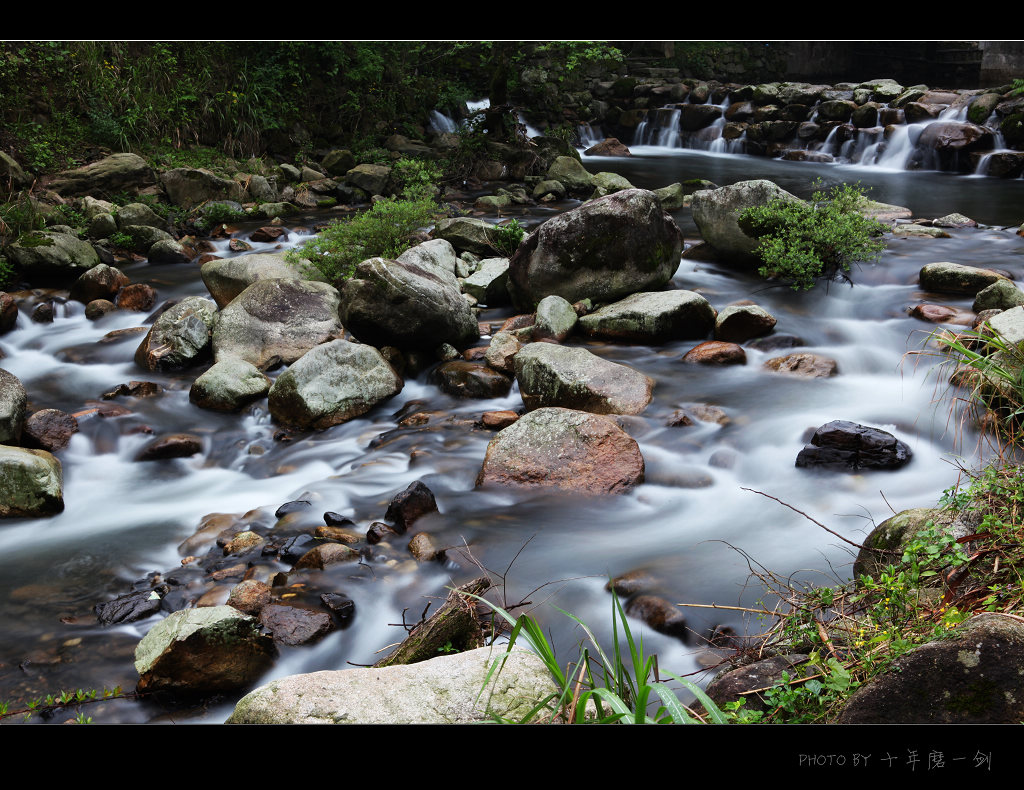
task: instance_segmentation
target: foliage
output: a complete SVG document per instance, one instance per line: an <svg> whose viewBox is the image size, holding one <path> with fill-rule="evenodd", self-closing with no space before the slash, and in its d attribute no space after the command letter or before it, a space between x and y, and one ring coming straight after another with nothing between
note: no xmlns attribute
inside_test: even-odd
<svg viewBox="0 0 1024 790"><path fill-rule="evenodd" d="M1012 84L1011 95L1017 96L1018 95L1024 94L1024 78L1015 78Z"/></svg>
<svg viewBox="0 0 1024 790"><path fill-rule="evenodd" d="M495 226L493 247L501 256L510 257L515 253L526 234L525 229L513 218L505 223Z"/></svg>
<svg viewBox="0 0 1024 790"><path fill-rule="evenodd" d="M14 267L5 256L0 255L0 289L1 289L9 285L14 281L16 273Z"/></svg>
<svg viewBox="0 0 1024 790"><path fill-rule="evenodd" d="M536 49L537 54L551 55L554 61L564 65L565 73L559 76L560 81L580 76L588 71L591 67L599 68L604 71L613 70L622 66L624 62L624 55L618 48L605 42L591 41L555 41L542 43Z"/></svg>
<svg viewBox="0 0 1024 790"><path fill-rule="evenodd" d="M368 210L350 219L335 222L300 248L290 250L285 258L293 263L305 266L307 261L331 282L337 282L351 277L358 263L372 257L395 258L412 245L411 235L417 230L431 224L437 211L436 205L429 199L410 200L387 198L377 202Z"/></svg>
<svg viewBox="0 0 1024 790"><path fill-rule="evenodd" d="M221 224L242 220L248 217L245 211L238 210L226 203L215 202L206 204L199 209L200 217L193 222L199 230L207 230Z"/></svg>
<svg viewBox="0 0 1024 790"><path fill-rule="evenodd" d="M717 723L727 723L727 717L699 687L675 674L659 670L657 656L645 656L642 641L634 640L622 604L612 592L613 644L610 654L603 648L590 628L576 616L558 609L582 628L594 650L581 645L578 657L563 670L549 641L536 621L528 613L515 618L504 609L478 596L473 596L487 605L512 628L506 653L510 652L521 636L549 669L559 691L541 702L518 723L528 723L549 719L566 723L633 724L670 723L704 723L705 719L681 703L676 693L660 679L662 675L678 683L695 695L704 707L706 718ZM505 657L498 657L490 668L481 694L504 663ZM649 703L661 702L653 716L649 715Z"/></svg>
<svg viewBox="0 0 1024 790"><path fill-rule="evenodd" d="M8 701L0 702L0 720L22 715L27 722L34 714L40 716L44 719L51 719L58 711L73 707L76 711L75 723L84 724L92 723L92 719L79 710L80 705L116 699L135 698L136 694L123 692L119 685L113 689L77 689L73 691L60 691L30 701L18 708Z"/></svg>
<svg viewBox="0 0 1024 790"><path fill-rule="evenodd" d="M758 254L765 265L758 270L762 277L789 279L794 290L810 289L818 278L836 279L844 277L852 262L877 260L886 245L879 237L886 229L882 223L864 217L856 210L865 198L863 190L857 185L842 184L826 192L819 189L814 192L810 202L776 199L765 205L748 208L739 214L741 227L759 238Z"/></svg>
<svg viewBox="0 0 1024 790"><path fill-rule="evenodd" d="M29 231L43 229L45 225L45 218L37 209L27 190L19 193L17 199L0 205L0 237L7 239L14 239Z"/></svg>
<svg viewBox="0 0 1024 790"><path fill-rule="evenodd" d="M403 157L395 162L392 168L391 177L397 184L403 197L410 200L422 200L432 198L437 192L436 184L442 178L443 174L435 164L427 160L407 157Z"/></svg>
<svg viewBox="0 0 1024 790"><path fill-rule="evenodd" d="M117 249L130 250L134 248L134 243L130 235L122 231L118 231L110 235L109 240L112 246Z"/></svg>

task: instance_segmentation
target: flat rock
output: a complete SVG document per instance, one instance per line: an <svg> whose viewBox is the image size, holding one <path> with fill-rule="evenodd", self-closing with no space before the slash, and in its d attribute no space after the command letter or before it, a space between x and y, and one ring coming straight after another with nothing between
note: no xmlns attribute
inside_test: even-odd
<svg viewBox="0 0 1024 790"><path fill-rule="evenodd" d="M706 337L715 324L715 311L704 297L692 291L684 290L636 293L604 307L581 318L579 324L581 331L588 335L644 343L659 343L683 339L697 339Z"/></svg>
<svg viewBox="0 0 1024 790"><path fill-rule="evenodd" d="M865 469L895 469L903 466L911 460L912 453L908 445L888 432L846 421L838 420L824 425L816 430L809 444L800 451L796 460L796 467L811 467L850 471Z"/></svg>

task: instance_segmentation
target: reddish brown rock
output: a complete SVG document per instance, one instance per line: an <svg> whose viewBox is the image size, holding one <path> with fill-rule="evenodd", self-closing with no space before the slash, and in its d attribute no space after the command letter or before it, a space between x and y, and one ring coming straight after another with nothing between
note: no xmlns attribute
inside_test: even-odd
<svg viewBox="0 0 1024 790"><path fill-rule="evenodd" d="M342 543L326 543L317 546L302 556L295 564L294 568L297 570L305 568L321 570L330 565L342 562L357 561L360 557L359 552Z"/></svg>
<svg viewBox="0 0 1024 790"><path fill-rule="evenodd" d="M458 359L443 363L431 375L432 382L438 385L441 390L456 397L487 399L503 397L509 393L512 382L509 377L484 365Z"/></svg>
<svg viewBox="0 0 1024 790"><path fill-rule="evenodd" d="M202 451L202 440L197 436L190 434L172 434L155 439L144 447L136 457L137 461L161 460L166 459L188 457Z"/></svg>
<svg viewBox="0 0 1024 790"><path fill-rule="evenodd" d="M585 150L583 154L594 156L619 156L617 157L631 156L631 153L626 145L614 137L612 138L607 138Z"/></svg>
<svg viewBox="0 0 1024 790"><path fill-rule="evenodd" d="M516 412L509 410L503 410L499 411L493 411L484 413L481 418L482 425L487 428L500 430L505 428L517 421L520 417Z"/></svg>
<svg viewBox="0 0 1024 790"><path fill-rule="evenodd" d="M139 283L124 286L117 296L116 303L118 307L124 310L143 312L151 310L155 304L157 294L155 289L150 285Z"/></svg>
<svg viewBox="0 0 1024 790"><path fill-rule="evenodd" d="M287 230L281 227L270 226L266 226L258 229L249 236L250 241L263 242L269 243L276 240L283 236L287 238Z"/></svg>
<svg viewBox="0 0 1024 790"><path fill-rule="evenodd" d="M926 304L918 304L909 312L912 317L932 323L958 323L957 319L961 312L955 308L946 305Z"/></svg>
<svg viewBox="0 0 1024 790"><path fill-rule="evenodd" d="M228 245L230 250L234 252L241 252L250 251L253 249L252 245L242 239L232 238Z"/></svg>
<svg viewBox="0 0 1024 790"><path fill-rule="evenodd" d="M88 320L96 320L117 309L114 303L106 299L96 299L86 304L85 315Z"/></svg>
<svg viewBox="0 0 1024 790"><path fill-rule="evenodd" d="M112 300L120 290L129 284L129 278L117 268L103 264L99 264L81 275L71 288L69 298L76 301L86 304L98 299Z"/></svg>
<svg viewBox="0 0 1024 790"><path fill-rule="evenodd" d="M12 329L16 322L18 314L17 304L12 296L5 292L0 292L0 334L5 333Z"/></svg>
<svg viewBox="0 0 1024 790"><path fill-rule="evenodd" d="M626 613L643 621L657 632L683 639L685 639L687 632L685 619L679 608L662 598L650 595L639 595L630 599L625 606Z"/></svg>
<svg viewBox="0 0 1024 790"><path fill-rule="evenodd" d="M410 540L407 548L416 560L420 562L425 562L434 561L437 557L438 551L430 535L425 532L420 532L415 534Z"/></svg>
<svg viewBox="0 0 1024 790"><path fill-rule="evenodd" d="M75 417L62 411L54 409L45 409L33 413L25 422L22 435L22 444L28 447L46 450L52 453L66 447L70 441L71 436L79 430L78 422Z"/></svg>
<svg viewBox="0 0 1024 790"><path fill-rule="evenodd" d="M742 347L735 343L719 341L708 341L698 345L685 354L681 361L688 363L710 364L721 365L746 364L746 354Z"/></svg>
<svg viewBox="0 0 1024 790"><path fill-rule="evenodd" d="M477 486L492 485L514 487L549 487L589 494L617 494L627 492L644 480L644 461L636 442L611 419L598 415L550 406L532 411L498 434L489 443L484 462L477 479Z"/></svg>

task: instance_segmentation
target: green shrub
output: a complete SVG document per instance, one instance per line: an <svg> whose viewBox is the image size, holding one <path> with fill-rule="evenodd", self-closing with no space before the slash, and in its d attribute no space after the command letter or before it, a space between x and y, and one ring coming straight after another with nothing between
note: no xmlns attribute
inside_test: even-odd
<svg viewBox="0 0 1024 790"><path fill-rule="evenodd" d="M0 237L11 239L17 238L27 231L44 229L45 225L45 218L38 210L27 192L21 192L17 199L0 205Z"/></svg>
<svg viewBox="0 0 1024 790"><path fill-rule="evenodd" d="M134 242L129 234L120 231L117 231L110 236L109 240L112 246L118 249L132 250L134 246Z"/></svg>
<svg viewBox="0 0 1024 790"><path fill-rule="evenodd" d="M391 176L400 188L402 196L410 200L430 199L437 192L436 185L443 175L440 169L430 161L419 159L403 157L395 162L392 168Z"/></svg>
<svg viewBox="0 0 1024 790"><path fill-rule="evenodd" d="M819 190L814 192L810 202L775 200L766 205L749 208L740 213L739 222L744 230L760 239L757 251L764 265L758 270L762 277L789 280L794 290L810 289L818 278L845 279L852 262L877 260L886 245L879 237L887 229L881 222L863 217L857 210L866 198L859 185L842 184L826 192Z"/></svg>
<svg viewBox="0 0 1024 790"><path fill-rule="evenodd" d="M246 219L248 215L244 211L240 211L225 203L207 203L200 210L201 216L194 223L199 230L205 231L218 225Z"/></svg>
<svg viewBox="0 0 1024 790"><path fill-rule="evenodd" d="M350 219L335 222L300 248L289 251L285 258L299 265L305 259L332 283L350 278L359 262L372 257L394 258L413 245L411 236L416 230L432 223L437 207L430 199L407 200L389 198L378 201L368 210Z"/></svg>
<svg viewBox="0 0 1024 790"><path fill-rule="evenodd" d="M505 224L495 226L495 240L492 245L499 254L505 257L511 257L515 252L525 236L525 229L520 225L516 219L512 219Z"/></svg>

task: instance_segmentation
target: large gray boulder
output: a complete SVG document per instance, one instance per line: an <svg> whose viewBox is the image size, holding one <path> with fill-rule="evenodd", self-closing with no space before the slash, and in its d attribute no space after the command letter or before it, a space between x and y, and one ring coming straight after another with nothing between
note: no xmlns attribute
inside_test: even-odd
<svg viewBox="0 0 1024 790"><path fill-rule="evenodd" d="M17 241L6 248L7 255L13 260L31 282L66 284L74 281L86 271L100 263L99 255L90 244L70 234L50 231L35 231L21 235Z"/></svg>
<svg viewBox="0 0 1024 790"><path fill-rule="evenodd" d="M516 720L524 717L539 703L557 690L549 672L539 658L531 652L516 650L507 655L501 647L486 647L407 665L327 671L285 677L259 688L240 699L227 724L463 724L493 720L495 716ZM495 661L503 661L498 672L488 675Z"/></svg>
<svg viewBox="0 0 1024 790"><path fill-rule="evenodd" d="M143 692L165 690L208 693L233 691L251 685L270 667L277 653L272 638L261 634L258 620L226 605L182 610L175 612L153 626L135 648L135 667L140 676L138 691Z"/></svg>
<svg viewBox="0 0 1024 790"><path fill-rule="evenodd" d="M712 190L701 190L693 194L691 205L694 220L704 241L726 259L745 264L753 264L758 262L755 250L759 243L758 238L747 233L738 222L739 214L749 208L768 204L776 199L798 201L797 197L768 180L750 180Z"/></svg>
<svg viewBox="0 0 1024 790"><path fill-rule="evenodd" d="M579 328L587 335L644 343L657 343L685 339L700 339L706 337L714 326L716 314L714 309L703 296L689 290L673 290L669 291L637 293L580 318Z"/></svg>
<svg viewBox="0 0 1024 790"><path fill-rule="evenodd" d="M469 277L465 279L462 285L462 290L476 299L478 303L491 307L508 304L509 300L507 284L508 284L509 263L507 258L486 258L480 262L476 271Z"/></svg>
<svg viewBox="0 0 1024 790"><path fill-rule="evenodd" d="M60 173L50 182L49 187L60 194L66 196L73 195L112 194L126 190L135 190L155 184L156 178L154 171L142 157L132 153L118 153L76 169Z"/></svg>
<svg viewBox="0 0 1024 790"><path fill-rule="evenodd" d="M199 361L209 354L211 333L216 313L214 304L209 300L199 297L188 297L169 308L159 316L137 349L134 357L137 364L149 370L178 370Z"/></svg>
<svg viewBox="0 0 1024 790"><path fill-rule="evenodd" d="M15 517L41 517L48 516L64 511L62 469L59 461L47 451L0 445L0 518Z"/></svg>
<svg viewBox="0 0 1024 790"><path fill-rule="evenodd" d="M950 262L936 262L923 266L919 273L920 287L927 291L976 296L979 292L1001 279L1005 279L1002 275L992 270Z"/></svg>
<svg viewBox="0 0 1024 790"><path fill-rule="evenodd" d="M583 204L577 208L548 220L524 241L511 259L509 289L518 309L531 310L545 296L555 294L572 303L588 297L599 302L613 301L639 291L656 290L668 283L678 267L682 248L682 235L671 216L664 212L653 192L639 189L627 189Z"/></svg>
<svg viewBox="0 0 1024 790"><path fill-rule="evenodd" d="M213 351L216 362L232 356L244 359L264 371L277 364L290 364L314 347L341 336L343 330L338 311L340 295L334 287L326 283L289 279L259 280L249 286L219 313L213 331Z"/></svg>
<svg viewBox="0 0 1024 790"><path fill-rule="evenodd" d="M117 209L115 218L119 229L123 230L132 225L144 225L164 229L168 224L151 209L148 205L140 203L131 203Z"/></svg>
<svg viewBox="0 0 1024 790"><path fill-rule="evenodd" d="M27 404L27 392L19 379L5 369L0 368L0 444L17 444L20 439L25 419Z"/></svg>
<svg viewBox="0 0 1024 790"><path fill-rule="evenodd" d="M244 197L244 188L236 181L220 177L205 169L178 168L162 172L160 180L172 204L188 209L210 200L225 200L242 201Z"/></svg>
<svg viewBox="0 0 1024 790"><path fill-rule="evenodd" d="M605 360L582 348L561 346L549 343L538 342L526 345L515 357L515 370L524 404L529 410L554 406L602 414L640 414L651 401L653 380L631 368Z"/></svg>
<svg viewBox="0 0 1024 790"><path fill-rule="evenodd" d="M35 179L34 177L24 171L18 162L5 152L0 152L0 185L5 187L9 184L11 188L15 190L23 188L30 187Z"/></svg>
<svg viewBox="0 0 1024 790"><path fill-rule="evenodd" d="M379 347L390 345L405 349L433 349L445 342L460 348L467 346L479 337L478 325L468 303L448 278L414 264L378 258L372 258L359 263L353 276L343 284L340 313L347 329L361 341Z"/></svg>
<svg viewBox="0 0 1024 790"><path fill-rule="evenodd" d="M644 481L644 460L636 442L608 417L562 408L543 408L528 413L496 435L489 444L476 485L521 488L555 488L563 491L597 495L626 493Z"/></svg>
<svg viewBox="0 0 1024 790"><path fill-rule="evenodd" d="M194 381L189 392L190 401L202 408L219 411L237 411L249 403L267 394L271 386L271 380L251 363L233 356L216 363Z"/></svg>
<svg viewBox="0 0 1024 790"><path fill-rule="evenodd" d="M210 261L202 265L201 274L204 283L220 309L224 308L254 282L269 279L302 279L299 267L286 261L283 256L270 253L260 253Z"/></svg>
<svg viewBox="0 0 1024 790"><path fill-rule="evenodd" d="M456 250L466 251L484 257L493 255L499 242L497 231L494 225L479 219L468 217L458 217L439 220L431 234L437 239L447 240Z"/></svg>
<svg viewBox="0 0 1024 790"><path fill-rule="evenodd" d="M850 697L837 721L842 724L1016 724L1024 719L1024 683L1020 669L1024 661L1024 625L1019 617L997 613L984 613L973 616L954 632L927 643L897 658L890 667L864 684Z"/></svg>
<svg viewBox="0 0 1024 790"><path fill-rule="evenodd" d="M346 183L364 190L371 195L383 195L387 193L390 180L391 168L386 166L373 164L360 164L347 172L345 176Z"/></svg>
<svg viewBox="0 0 1024 790"><path fill-rule="evenodd" d="M458 287L456 276L459 262L452 244L444 239L439 238L415 245L398 256L397 261L412 264L437 274L443 279L448 280L454 287Z"/></svg>
<svg viewBox="0 0 1024 790"><path fill-rule="evenodd" d="M321 429L345 422L363 414L378 404L401 391L403 382L376 348L339 339L313 348L279 376L269 392L268 401L271 414L278 422L296 427Z"/></svg>
<svg viewBox="0 0 1024 790"><path fill-rule="evenodd" d="M553 162L545 175L545 179L558 182L571 192L587 192L594 187L594 176L587 171L578 159L568 156L559 156Z"/></svg>

